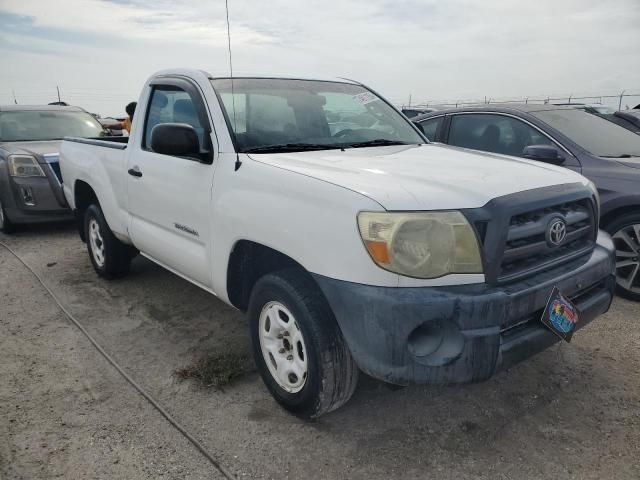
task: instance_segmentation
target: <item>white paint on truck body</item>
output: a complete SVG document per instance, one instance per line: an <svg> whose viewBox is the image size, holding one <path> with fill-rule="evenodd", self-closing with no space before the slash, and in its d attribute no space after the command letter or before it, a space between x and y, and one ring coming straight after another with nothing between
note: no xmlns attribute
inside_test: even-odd
<svg viewBox="0 0 640 480"><path fill-rule="evenodd" d="M145 255L227 301L227 267L230 255L237 241L248 240L268 246L292 258L310 272L336 279L374 286L431 286L479 283L484 281L483 274L454 274L427 280L404 277L378 267L370 258L359 235L356 217L359 211L413 211L458 209L479 207L498 196L557 184L587 182L581 175L562 168L504 156L477 153L440 145L398 146L290 153L238 154L243 166L235 171L236 154L221 106L210 82L211 75L195 70L166 70L152 76L141 93L127 146L123 149L66 141L61 146L61 161L65 195L71 208L75 208L75 189L78 181L86 182L95 191L109 226L119 239L136 246ZM212 127L213 161L211 165L142 150L143 124L151 90L150 83L162 77L185 77L196 84L203 98ZM140 179L126 174L131 168L138 168L145 173Z"/></svg>

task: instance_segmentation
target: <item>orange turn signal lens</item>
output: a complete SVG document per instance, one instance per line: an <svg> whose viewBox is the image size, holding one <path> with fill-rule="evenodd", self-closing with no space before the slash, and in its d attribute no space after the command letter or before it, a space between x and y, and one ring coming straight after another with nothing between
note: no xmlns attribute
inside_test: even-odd
<svg viewBox="0 0 640 480"><path fill-rule="evenodd" d="M389 254L386 242L374 241L365 241L366 246L368 251L371 256L377 263L382 264L389 264L390 262Z"/></svg>

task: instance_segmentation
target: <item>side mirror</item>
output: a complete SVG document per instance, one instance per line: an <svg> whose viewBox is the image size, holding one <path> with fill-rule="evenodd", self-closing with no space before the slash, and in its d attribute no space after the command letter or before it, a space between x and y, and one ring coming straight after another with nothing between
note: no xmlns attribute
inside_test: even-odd
<svg viewBox="0 0 640 480"><path fill-rule="evenodd" d="M524 148L522 156L528 159L541 161L557 165L561 165L565 161L565 157L560 153L556 147L549 145L532 145Z"/></svg>
<svg viewBox="0 0 640 480"><path fill-rule="evenodd" d="M200 144L198 136L195 130L191 125L179 123L165 123L154 126L151 132L151 148L154 152L167 155L193 158L200 161L203 157L200 150Z"/></svg>
<svg viewBox="0 0 640 480"><path fill-rule="evenodd" d="M424 129L421 123L417 122L412 122L416 127L422 134L426 134L425 133Z"/></svg>

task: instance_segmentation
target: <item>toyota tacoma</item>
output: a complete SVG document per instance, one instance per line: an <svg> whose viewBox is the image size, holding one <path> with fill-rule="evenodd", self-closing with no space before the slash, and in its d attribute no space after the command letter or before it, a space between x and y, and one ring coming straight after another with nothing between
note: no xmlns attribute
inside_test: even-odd
<svg viewBox="0 0 640 480"><path fill-rule="evenodd" d="M248 77L220 78L197 70L166 70L151 76L141 93L130 136L107 139L67 138L60 149L65 198L75 213L95 271L107 279L125 275L138 252L247 314L255 360L266 387L280 404L300 417L316 417L343 405L353 394L360 371L392 384L473 382L485 379L565 338L542 320L579 329L609 309L615 282L614 248L610 236L598 230L598 195L594 185L576 172L528 160L466 151L428 142L417 127L374 91L355 81Z"/></svg>

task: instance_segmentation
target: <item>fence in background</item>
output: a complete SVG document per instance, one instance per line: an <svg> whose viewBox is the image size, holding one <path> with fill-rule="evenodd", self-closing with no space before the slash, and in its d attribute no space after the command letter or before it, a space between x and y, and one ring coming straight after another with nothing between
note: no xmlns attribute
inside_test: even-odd
<svg viewBox="0 0 640 480"><path fill-rule="evenodd" d="M614 95L602 95L580 96L567 95L565 96L549 96L525 97L505 99L496 99L486 96L482 99L473 100L437 101L431 100L412 103L410 98L408 104L402 105L402 108L415 108L444 107L459 107L484 104L495 104L524 103L543 104L572 103L607 104L620 110L626 107L632 108L640 103L640 92L636 93L628 93L624 89L620 94ZM632 97L636 97L634 102L623 103L627 97L630 101Z"/></svg>

